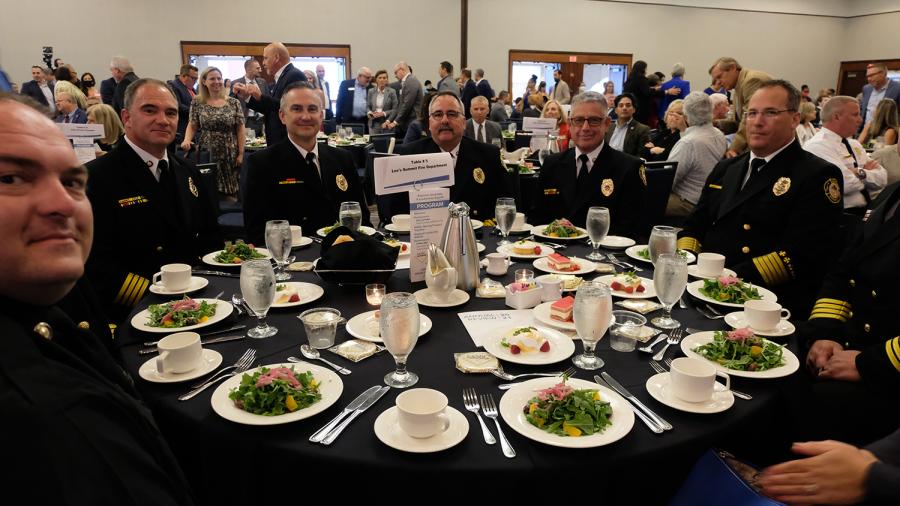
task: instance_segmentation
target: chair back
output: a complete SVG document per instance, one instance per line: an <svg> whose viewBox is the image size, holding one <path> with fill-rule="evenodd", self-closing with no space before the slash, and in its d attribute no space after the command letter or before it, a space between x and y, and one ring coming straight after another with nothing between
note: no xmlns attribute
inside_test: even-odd
<svg viewBox="0 0 900 506"><path fill-rule="evenodd" d="M323 124L324 128L324 133L327 134L332 134L336 132L336 121L333 119L327 119L329 120L325 120Z"/></svg>
<svg viewBox="0 0 900 506"><path fill-rule="evenodd" d="M364 182L364 190L367 197L371 196L374 203L375 203L380 222L378 225L389 223L393 214L405 212L398 210L392 210L391 201L391 195L375 195L374 170L374 160L377 158L394 155L385 152L367 151L366 156L366 162Z"/></svg>
<svg viewBox="0 0 900 506"><path fill-rule="evenodd" d="M670 194L678 162L646 162L645 167L645 174L647 181L647 188L645 194L645 212L647 231L648 235L653 226L662 223Z"/></svg>
<svg viewBox="0 0 900 506"><path fill-rule="evenodd" d="M515 140L513 150L517 150L523 148L529 149L530 147L532 136L532 132L528 131L517 130L515 136Z"/></svg>
<svg viewBox="0 0 900 506"><path fill-rule="evenodd" d="M222 206L218 198L217 183L217 163L203 163L195 165L201 175L201 178L206 189L207 196L210 204L217 214L222 213Z"/></svg>
<svg viewBox="0 0 900 506"><path fill-rule="evenodd" d="M366 131L366 125L362 123L343 123L339 126L342 128L351 128L355 135L364 135Z"/></svg>
<svg viewBox="0 0 900 506"><path fill-rule="evenodd" d="M374 146L374 151L382 153L387 153L389 148L390 140L394 138L394 133L383 133L381 134L370 134L369 139L370 143Z"/></svg>

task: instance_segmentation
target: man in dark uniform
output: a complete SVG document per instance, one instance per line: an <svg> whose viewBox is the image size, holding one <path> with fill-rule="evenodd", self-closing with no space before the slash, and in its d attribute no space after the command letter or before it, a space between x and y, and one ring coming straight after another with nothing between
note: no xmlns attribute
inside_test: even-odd
<svg viewBox="0 0 900 506"><path fill-rule="evenodd" d="M513 196L505 168L502 164L498 147L483 143L464 137L466 121L460 98L454 93L444 91L434 96L429 107L429 131L432 136L398 147L398 153L403 155L449 152L454 159L454 184L450 189L450 200L454 202L466 202L470 209L470 217L484 221L493 218L497 198ZM408 193L390 194L390 214L409 213ZM389 221L391 216L386 216L385 220Z"/></svg>
<svg viewBox="0 0 900 506"><path fill-rule="evenodd" d="M185 478L150 413L137 399L133 384L94 332L93 321L103 322L95 330L106 328L102 317L93 320L88 313L101 314L97 307L80 298L88 289L81 278L92 243L92 211L85 193L88 172L80 165L70 143L47 117L19 102L27 99L0 94L0 227L4 245L0 250L0 385L0 403L3 407L3 428L0 441L6 455L16 463L5 470L0 482L6 489L26 490L30 501L40 504L153 504L180 505L193 503ZM83 308L75 320L60 308L65 305Z"/></svg>
<svg viewBox="0 0 900 506"><path fill-rule="evenodd" d="M566 218L579 227L585 226L588 207L601 206L609 209L611 221L609 233L637 238L646 236L641 210L643 206L646 181L643 164L640 159L613 149L603 141L610 123L605 96L595 92L585 92L573 98L570 118L570 134L575 147L546 158L540 172L538 194L535 207L530 212L529 221L534 224L544 224L560 218Z"/></svg>
<svg viewBox="0 0 900 506"><path fill-rule="evenodd" d="M93 252L87 263L88 276L93 283L108 314L116 320L121 320L144 295L152 276L162 265L170 263L196 263L201 255L223 247L214 210L199 171L185 160L165 150L175 137L178 118L178 104L170 89L161 80L139 79L126 92L122 116L125 128L124 142L119 142L110 153L89 163L90 181L87 193L94 210L96 239Z"/></svg>
<svg viewBox="0 0 900 506"><path fill-rule="evenodd" d="M840 169L801 149L795 138L795 128L799 121L799 92L788 81L774 80L766 83L753 94L745 116L750 148L749 153L718 163L708 178L697 206L687 221L678 241L678 247L697 253L701 251L717 252L726 256L726 267L734 270L744 281L763 286L775 292L780 302L796 315L808 313L829 264L839 254L841 237L838 228L842 212Z"/></svg>
<svg viewBox="0 0 900 506"><path fill-rule="evenodd" d="M279 114L288 136L285 140L255 153L248 158L248 174L244 213L248 237L251 241L260 244L264 242L265 223L269 220L284 219L303 228L308 233L337 222L341 202L354 201L359 202L363 216L362 224L369 224L369 213L352 157L347 151L318 144L316 139L323 120L324 110L320 96L309 83L293 83L283 94Z"/></svg>

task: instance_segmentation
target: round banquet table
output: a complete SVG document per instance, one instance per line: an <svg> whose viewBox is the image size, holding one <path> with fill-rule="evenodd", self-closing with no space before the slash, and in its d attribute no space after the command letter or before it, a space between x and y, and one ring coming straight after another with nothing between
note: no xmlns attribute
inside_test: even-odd
<svg viewBox="0 0 900 506"><path fill-rule="evenodd" d="M601 504L663 504L674 493L699 456L711 446L750 441L745 435L760 435L769 426L778 424L779 387L783 380L757 380L733 377L733 386L755 396L752 401L736 399L732 408L720 414L704 415L679 411L655 401L646 391L645 382L652 374L647 353L612 351L606 336L598 345L598 353L606 362L604 369L653 410L673 424L674 430L655 435L637 418L629 434L613 444L587 449L569 449L545 445L521 436L501 420L501 426L518 455L512 459L502 456L500 444L486 446L476 416L464 409L461 389L471 387L481 394L491 393L498 404L503 393L496 386L503 381L490 374L464 374L455 368L453 353L478 351L456 312L507 310L503 299L484 299L473 296L468 303L458 307L441 309L420 306L420 311L433 320L433 329L419 339L407 366L420 377L417 387L435 388L446 394L451 406L465 415L470 431L461 443L445 451L426 454L405 453L388 447L376 438L373 428L376 417L392 406L399 391L394 388L356 419L330 447L308 442L308 437L339 413L358 394L372 385L383 385L383 376L394 368L394 360L386 351L354 363L323 349L324 357L353 371L342 378L344 389L339 400L323 412L306 419L281 425L246 426L220 418L209 404L214 386L185 402L176 399L195 382L160 384L141 380L136 371L150 356L137 354L143 341L156 340L160 335L140 332L123 323L117 331L123 360L186 472L201 504L257 504L269 494L274 498L291 498L288 489L301 489L300 476L344 484L340 494L389 494L382 484L401 478L424 482L434 489L459 494L462 488L528 497L537 483L560 488L560 482L586 484ZM223 365L231 364L250 347L258 349L254 366L285 362L288 356L300 356L299 345L307 341L297 314L311 307L334 307L348 318L373 308L366 303L362 285L340 286L319 280L314 272L294 272L292 280L321 284L326 291L322 298L305 306L269 311L268 323L279 328L277 335L264 339L245 339L208 345L223 355ZM724 330L723 320L708 320L692 309L677 308L672 315L686 326L702 330ZM192 297L212 297L224 289L226 299L240 290L238 278L206 276L210 284ZM387 282L388 291L414 291L424 287L424 282L410 283L408 270L397 270ZM504 369L511 373L557 371L571 365L569 361L543 366L529 366L504 363ZM256 319L233 315L212 327L201 329L200 333L240 323L253 326ZM293 251L299 260L311 261L319 255L319 244ZM478 233L490 252L494 251L497 239L487 227ZM590 248L579 240L562 253L584 257ZM151 294L134 311L172 299ZM516 268L531 267L530 261L519 261L499 281L510 283ZM596 371L578 371L575 378L591 381ZM351 338L343 325L338 330L337 343ZM651 264L641 263L643 277L653 278ZM667 357L680 356L682 351L670 348ZM495 436L496 427L486 420ZM576 354L583 350L576 341Z"/></svg>

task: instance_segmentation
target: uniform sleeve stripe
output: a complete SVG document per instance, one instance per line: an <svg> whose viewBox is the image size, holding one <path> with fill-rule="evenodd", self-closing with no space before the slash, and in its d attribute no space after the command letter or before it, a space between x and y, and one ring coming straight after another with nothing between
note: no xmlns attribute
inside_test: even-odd
<svg viewBox="0 0 900 506"><path fill-rule="evenodd" d="M140 280L128 301L128 305L133 307L142 299L144 295L149 284L149 280L145 278L140 278Z"/></svg>
<svg viewBox="0 0 900 506"><path fill-rule="evenodd" d="M130 290L135 280L135 274L129 273L121 287L119 292L114 301L115 303L119 303L123 302L125 294Z"/></svg>
<svg viewBox="0 0 900 506"><path fill-rule="evenodd" d="M897 371L900 372L900 337L896 337L886 342L886 353L890 361Z"/></svg>
<svg viewBox="0 0 900 506"><path fill-rule="evenodd" d="M774 282L774 278L770 269L770 266L767 265L763 257L754 257L753 260L754 265L761 275L765 284L770 287Z"/></svg>
<svg viewBox="0 0 900 506"><path fill-rule="evenodd" d="M785 264L781 257L776 253L771 253L769 256L771 262L777 267L781 274L785 282L789 281L793 278L792 274Z"/></svg>
<svg viewBox="0 0 900 506"><path fill-rule="evenodd" d="M839 315L842 316L847 317L850 315L846 311L829 308L824 308L820 307L816 308L812 311L812 314L822 313Z"/></svg>
<svg viewBox="0 0 900 506"><path fill-rule="evenodd" d="M697 253L701 251L701 245L698 240L692 237L681 237L677 242L677 248L684 249Z"/></svg>
<svg viewBox="0 0 900 506"><path fill-rule="evenodd" d="M784 282L783 275L778 265L773 260L771 254L761 257L761 262L766 265L769 271L772 278L771 283L774 284Z"/></svg>
<svg viewBox="0 0 900 506"><path fill-rule="evenodd" d="M127 291L121 303L129 307L135 305L135 295L144 293L142 287L146 288L145 284L148 280L147 279L135 274L134 276L135 280L132 287Z"/></svg>
<svg viewBox="0 0 900 506"><path fill-rule="evenodd" d="M809 318L810 320L820 318L830 318L838 320L842 322L846 322L847 318L839 315L824 313L813 313Z"/></svg>
<svg viewBox="0 0 900 506"><path fill-rule="evenodd" d="M836 299L826 298L821 298L816 301L816 305L822 303L833 304L841 306L845 306L848 310L853 308L849 302Z"/></svg>

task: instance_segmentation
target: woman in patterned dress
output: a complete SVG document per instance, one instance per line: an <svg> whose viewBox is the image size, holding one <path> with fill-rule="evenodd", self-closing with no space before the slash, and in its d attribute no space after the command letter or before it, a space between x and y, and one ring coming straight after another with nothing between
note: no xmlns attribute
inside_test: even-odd
<svg viewBox="0 0 900 506"><path fill-rule="evenodd" d="M181 148L185 151L189 150L195 135L199 132L199 146L208 150L210 154L210 161L218 164L217 179L217 191L231 201L237 199L239 190L238 173L243 160L245 133L243 110L239 101L232 97L228 97L221 71L214 67L207 67L201 74L199 82L199 93L192 101L189 121Z"/></svg>

